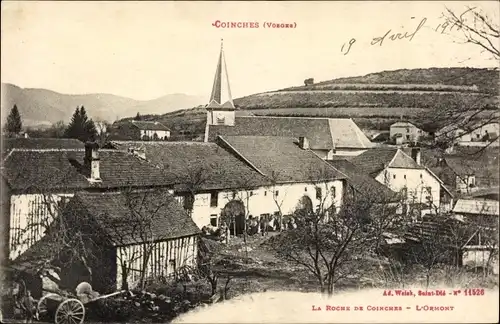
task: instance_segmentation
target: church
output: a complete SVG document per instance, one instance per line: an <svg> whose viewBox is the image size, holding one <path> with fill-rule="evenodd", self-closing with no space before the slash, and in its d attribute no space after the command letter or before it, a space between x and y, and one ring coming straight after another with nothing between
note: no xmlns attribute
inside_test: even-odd
<svg viewBox="0 0 500 324"><path fill-rule="evenodd" d="M237 110L232 99L223 47L222 44L209 103L206 106L207 119L204 138L205 142L214 142L218 136L277 136L281 137L306 138L310 149L323 159L329 160L336 156L356 156L375 146L354 122L351 118L329 118L295 117L255 116L244 114Z"/></svg>

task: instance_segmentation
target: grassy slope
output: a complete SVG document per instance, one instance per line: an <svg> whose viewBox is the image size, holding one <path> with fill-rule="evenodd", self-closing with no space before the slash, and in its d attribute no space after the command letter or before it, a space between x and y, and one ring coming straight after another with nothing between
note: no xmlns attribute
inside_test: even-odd
<svg viewBox="0 0 500 324"><path fill-rule="evenodd" d="M474 104L478 99L498 91L498 70L465 68L432 68L424 69L386 71L355 77L336 79L317 83L311 86L301 86L242 97L235 100L235 104L241 109L248 110L257 115L306 116L353 118L358 125L365 130L387 130L390 124L402 117L425 124L419 117L424 116L432 121L432 111L449 106L468 106ZM201 107L173 112L158 116L149 116L148 119L160 121L173 129L173 136L182 139L202 138L205 127L205 113ZM188 136L180 136L180 131L187 132Z"/></svg>

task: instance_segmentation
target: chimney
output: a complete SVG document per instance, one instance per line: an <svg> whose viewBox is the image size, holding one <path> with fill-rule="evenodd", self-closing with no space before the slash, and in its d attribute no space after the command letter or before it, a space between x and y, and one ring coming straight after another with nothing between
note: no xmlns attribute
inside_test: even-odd
<svg viewBox="0 0 500 324"><path fill-rule="evenodd" d="M90 181L100 181L100 167L99 150L98 152L99 146L97 142L87 142L85 145L85 149L84 166Z"/></svg>
<svg viewBox="0 0 500 324"><path fill-rule="evenodd" d="M309 142L307 138L308 137L299 137L299 147L302 149L306 150L310 148L309 146Z"/></svg>
<svg viewBox="0 0 500 324"><path fill-rule="evenodd" d="M420 148L412 148L411 151L411 158L419 165L421 165L421 153Z"/></svg>

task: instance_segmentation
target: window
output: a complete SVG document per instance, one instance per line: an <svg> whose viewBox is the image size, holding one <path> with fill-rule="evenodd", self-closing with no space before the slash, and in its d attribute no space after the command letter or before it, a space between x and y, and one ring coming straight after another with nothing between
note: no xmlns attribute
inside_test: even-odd
<svg viewBox="0 0 500 324"><path fill-rule="evenodd" d="M394 173L393 178L394 179L396 179L396 175Z"/></svg>
<svg viewBox="0 0 500 324"><path fill-rule="evenodd" d="M264 191L264 196L267 196L267 191Z"/></svg>
<svg viewBox="0 0 500 324"><path fill-rule="evenodd" d="M210 197L210 206L213 207L217 207L218 205L218 192L211 192Z"/></svg>
<svg viewBox="0 0 500 324"><path fill-rule="evenodd" d="M276 197L279 196L279 191L277 191L279 190L275 191L275 195Z"/></svg>
<svg viewBox="0 0 500 324"><path fill-rule="evenodd" d="M215 227L219 226L217 224L217 214L213 214L211 215L210 216L210 225Z"/></svg>
<svg viewBox="0 0 500 324"><path fill-rule="evenodd" d="M423 174L420 174L420 178L422 179L423 178Z"/></svg>
<svg viewBox="0 0 500 324"><path fill-rule="evenodd" d="M250 196L253 196L254 194L254 192L252 190L250 193Z"/></svg>
<svg viewBox="0 0 500 324"><path fill-rule="evenodd" d="M187 194L189 195L185 195L183 199L183 206L185 210L191 210L193 206L194 200L192 196L192 195Z"/></svg>
<svg viewBox="0 0 500 324"><path fill-rule="evenodd" d="M304 191L307 192L307 187L306 188L305 186Z"/></svg>
<svg viewBox="0 0 500 324"><path fill-rule="evenodd" d="M331 190L333 198L337 197L336 196L336 187L334 186L332 186Z"/></svg>
<svg viewBox="0 0 500 324"><path fill-rule="evenodd" d="M217 116L217 124L220 125L224 125L225 123L225 117L223 116Z"/></svg>
<svg viewBox="0 0 500 324"><path fill-rule="evenodd" d="M236 197L236 193L234 190L232 193L232 199L235 199Z"/></svg>
<svg viewBox="0 0 500 324"><path fill-rule="evenodd" d="M404 179L406 179L406 173L404 176Z"/></svg>
<svg viewBox="0 0 500 324"><path fill-rule="evenodd" d="M322 197L322 189L320 188L316 188L316 199L321 199Z"/></svg>
<svg viewBox="0 0 500 324"><path fill-rule="evenodd" d="M410 139L410 135L406 135L406 139L409 140Z"/></svg>

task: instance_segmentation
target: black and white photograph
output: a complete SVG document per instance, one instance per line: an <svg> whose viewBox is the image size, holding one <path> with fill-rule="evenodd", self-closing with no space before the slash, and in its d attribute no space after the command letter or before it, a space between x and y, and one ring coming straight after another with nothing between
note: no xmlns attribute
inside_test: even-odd
<svg viewBox="0 0 500 324"><path fill-rule="evenodd" d="M499 177L500 2L494 1L1 1L1 120L0 323L82 324L205 323L494 323L499 321Z"/></svg>

